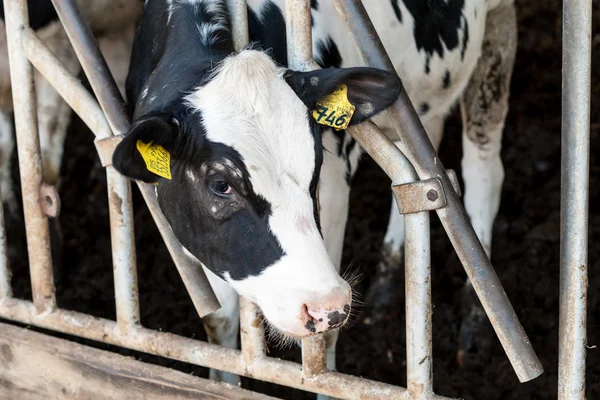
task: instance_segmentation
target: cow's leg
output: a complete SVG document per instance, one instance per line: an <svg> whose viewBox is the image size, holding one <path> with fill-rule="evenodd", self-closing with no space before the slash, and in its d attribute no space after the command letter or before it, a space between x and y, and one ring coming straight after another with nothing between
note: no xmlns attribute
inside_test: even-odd
<svg viewBox="0 0 600 400"><path fill-rule="evenodd" d="M386 309L392 302L401 301L397 298L398 292L396 289L401 283L403 275L402 269L403 265L403 247L405 239L405 225L404 218L398 211L397 203L392 195L390 215L381 255L381 259L376 268L376 278L373 284L371 285L365 298L365 304L369 305L369 317L372 322L376 322L387 313ZM424 121L424 127L436 150L439 146L442 138L445 118L444 116L435 116Z"/></svg>
<svg viewBox="0 0 600 400"><path fill-rule="evenodd" d="M472 224L487 254L491 253L493 223L498 211L504 174L500 153L503 128L508 108L509 88L517 44L516 14L512 3L506 2L488 13L481 57L461 101L461 110L463 121L463 152L462 169L465 186L464 203ZM485 346L484 340L476 340L479 331L487 326L487 319L470 283L465 284L463 304L463 320L461 325L458 360L461 364L466 356L475 354L477 346Z"/></svg>
<svg viewBox="0 0 600 400"><path fill-rule="evenodd" d="M239 300L238 295L234 289L223 280L206 268L204 270L215 294L221 305L220 309L204 317L202 321L210 343L230 348L236 349L238 345L239 321ZM209 375L211 379L231 384L237 386L241 384L240 376L234 374L214 369L210 369Z"/></svg>

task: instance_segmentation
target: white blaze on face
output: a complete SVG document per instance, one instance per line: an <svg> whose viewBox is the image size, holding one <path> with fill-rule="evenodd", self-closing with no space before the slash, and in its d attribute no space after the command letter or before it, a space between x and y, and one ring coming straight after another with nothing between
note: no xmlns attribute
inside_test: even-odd
<svg viewBox="0 0 600 400"><path fill-rule="evenodd" d="M207 139L230 146L240 154L248 170L254 192L270 204L272 213L268 221L271 229L286 254L259 275L239 281L229 281L239 292L257 302L273 325L286 332L298 335L305 331L300 316L305 302L312 302L336 288L347 286L337 273L329 258L314 219L313 203L309 190L315 167L314 140L309 123L307 108L282 77L282 72L266 54L251 49L225 59L210 81L187 97L189 106L201 112Z"/></svg>

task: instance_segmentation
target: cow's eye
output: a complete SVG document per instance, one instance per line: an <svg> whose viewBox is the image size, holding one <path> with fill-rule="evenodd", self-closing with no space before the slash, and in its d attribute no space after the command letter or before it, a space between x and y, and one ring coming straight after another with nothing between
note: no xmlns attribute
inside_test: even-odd
<svg viewBox="0 0 600 400"><path fill-rule="evenodd" d="M216 181L211 183L211 188L214 193L221 196L229 196L233 193L233 189L230 184L225 181Z"/></svg>

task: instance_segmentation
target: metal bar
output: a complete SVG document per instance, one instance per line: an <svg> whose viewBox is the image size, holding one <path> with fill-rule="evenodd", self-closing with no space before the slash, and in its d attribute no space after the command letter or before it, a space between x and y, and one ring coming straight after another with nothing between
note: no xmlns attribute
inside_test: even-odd
<svg viewBox="0 0 600 400"><path fill-rule="evenodd" d="M140 323L139 300L139 294L137 280L135 242L133 220L133 210L131 198L132 194L130 182L116 171L113 167L109 165L106 169L108 188L109 212L111 232L111 241L114 281L117 322L122 334L126 334L132 326Z"/></svg>
<svg viewBox="0 0 600 400"><path fill-rule="evenodd" d="M104 112L113 132L117 134L123 134L127 132L129 125L129 121L125 106L122 100L120 93L104 59L91 30L85 22L85 18L73 0L52 0L54 6L92 88Z"/></svg>
<svg viewBox="0 0 600 400"><path fill-rule="evenodd" d="M129 118L126 113L123 100L103 58L93 34L87 25L76 4L73 0L52 0L58 14L77 55L104 112L113 132L120 134L126 133L129 126ZM220 306L200 265L185 254L181 245L175 237L166 219L160 210L155 194L150 186L142 183L136 182L150 211L189 293L198 313L202 317L220 308ZM125 202L128 206L132 203Z"/></svg>
<svg viewBox="0 0 600 400"><path fill-rule="evenodd" d="M585 399L586 335L587 316L586 311L588 284L588 223L589 189L590 125L591 58L592 0L563 0L563 9L562 129L561 220L560 277L559 358L558 400Z"/></svg>
<svg viewBox="0 0 600 400"><path fill-rule="evenodd" d="M247 365L251 365L258 359L263 359L266 355L266 348L264 328L262 322L262 318L258 306L243 297L240 297L240 325L241 347L244 361Z"/></svg>
<svg viewBox="0 0 600 400"><path fill-rule="evenodd" d="M406 333L407 365L407 387L410 399L429 399L433 396L432 357L432 318L430 240L429 215L428 211L405 215L405 237ZM348 128L349 132L365 151L367 151L390 178L394 184L408 183L418 180L416 173L407 159L376 125L370 122L366 122L357 126Z"/></svg>
<svg viewBox="0 0 600 400"><path fill-rule="evenodd" d="M285 12L286 24L286 33L288 64L290 68L299 71L308 71L318 68L313 61L312 43L311 9L310 0L286 0L286 8ZM307 378L311 378L327 370L326 369L325 348L326 350L325 340L323 335L317 335L302 340L302 363L304 372Z"/></svg>
<svg viewBox="0 0 600 400"><path fill-rule="evenodd" d="M286 0L286 17L286 34L287 44L288 64L290 68L299 71L308 71L316 68L313 60L312 45L312 35L311 12L310 0Z"/></svg>
<svg viewBox="0 0 600 400"><path fill-rule="evenodd" d="M311 379L327 371L326 362L326 347L323 335L315 335L302 340L302 369L305 377Z"/></svg>
<svg viewBox="0 0 600 400"><path fill-rule="evenodd" d="M118 174L111 166L106 169L107 176L109 204L109 213L111 224L111 237L117 319L124 335L127 331L128 327L139 322L139 297L137 285L136 256L133 223L133 212L131 204L131 186L127 179ZM77 111L84 121L100 139L113 136L104 115L95 100L76 78L72 76L69 72L37 36L33 30L28 28L23 31L22 42L25 54L73 109Z"/></svg>
<svg viewBox="0 0 600 400"><path fill-rule="evenodd" d="M401 140L399 146L403 153L411 162L421 179L439 178L446 189L447 206L436 211L483 306L518 377L521 382L529 381L543 373L543 369L517 316L480 242L477 237L459 198L452 189L452 184L411 103L407 93L403 91L398 101L388 109L387 115L394 124ZM332 0L346 26L365 64L372 67L395 71L393 66L370 20L361 0Z"/></svg>
<svg viewBox="0 0 600 400"><path fill-rule="evenodd" d="M225 371L255 379L340 398L353 399L405 398L407 392L404 388L334 372L325 372L310 379L306 379L300 365L295 363L266 357L255 361L253 365L245 365L240 351L219 346L163 332L158 332L140 327L134 327L129 335L121 335L116 322L71 311L59 310L46 314L36 315L31 302L17 299L7 299L0 303L0 317L97 341L161 356L193 364ZM450 399L442 396L432 396L435 400Z"/></svg>
<svg viewBox="0 0 600 400"><path fill-rule="evenodd" d="M112 132L104 114L98 104L96 100L84 87L80 80L73 76L62 63L40 39L31 28L24 28L22 34L21 41L25 55L33 65L53 87L57 92L77 114L94 134L97 139L103 139L112 136Z"/></svg>
<svg viewBox="0 0 600 400"><path fill-rule="evenodd" d="M48 221L40 205L40 188L42 184L42 166L38 131L38 127L33 70L21 47L21 38L24 27L29 25L27 0L5 0L4 4L11 82L17 83L12 88L16 134L24 213L33 298L36 311L40 313L50 311L56 307L55 291L49 235Z"/></svg>
<svg viewBox="0 0 600 400"><path fill-rule="evenodd" d="M109 212L111 223L111 237L117 319L123 335L131 325L139 323L139 296L137 286L136 258L133 225L133 211L131 205L131 188L129 182L109 166L106 171L107 175L109 204ZM33 30L27 28L23 30L22 43L25 54L64 99L82 118L98 138L107 138L113 135L102 111L96 101L77 79L72 75L37 36Z"/></svg>
<svg viewBox="0 0 600 400"><path fill-rule="evenodd" d="M236 51L240 51L249 43L249 35L247 17L247 4L246 0L227 0L228 9L230 17L234 47Z"/></svg>

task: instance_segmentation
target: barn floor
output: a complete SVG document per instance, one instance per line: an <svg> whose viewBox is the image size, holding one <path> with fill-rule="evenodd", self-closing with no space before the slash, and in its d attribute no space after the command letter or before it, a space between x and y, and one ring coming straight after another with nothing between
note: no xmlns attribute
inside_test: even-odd
<svg viewBox="0 0 600 400"><path fill-rule="evenodd" d="M494 228L493 263L546 371L543 375L530 383L519 384L492 330L481 335L479 344L489 342L462 368L458 368L455 356L460 314L460 292L465 275L437 219L432 217L434 332L434 386L436 393L468 399L556 399L557 377L560 167L561 1L517 0L520 41L512 87L511 107L505 132L503 156L506 172L501 208ZM67 139L61 194L63 205L60 221L64 237L57 274L58 300L61 307L108 318L115 318L105 175L96 156L91 133L75 118ZM145 326L190 337L205 338L201 323L195 312L149 214L141 204L140 196L136 192L136 232L142 321ZM398 276L398 289L384 308L364 307L353 327L342 332L339 343L338 368L342 372L405 386L405 345L403 276ZM371 285L389 212L389 181L370 159L366 158L355 180L343 264L359 269L365 276L356 288L364 294ZM600 34L594 40L591 177L589 314L588 325L589 338L587 398L600 398L600 351L593 346L600 344L600 277L597 273L600 256L600 187L594 183L600 179L600 162L594 150L600 150ZM8 220L10 255L14 274L13 283L16 295L25 298L30 296L24 237L19 215ZM440 155L447 168L460 169L461 145L460 121L455 115L449 122ZM245 379L245 387L287 399L311 399L312 395L278 386ZM202 376L208 375L206 369L116 348L121 353ZM299 349L273 350L271 355L299 361ZM600 24L600 8L595 1L594 24ZM106 349L111 346L93 344Z"/></svg>

